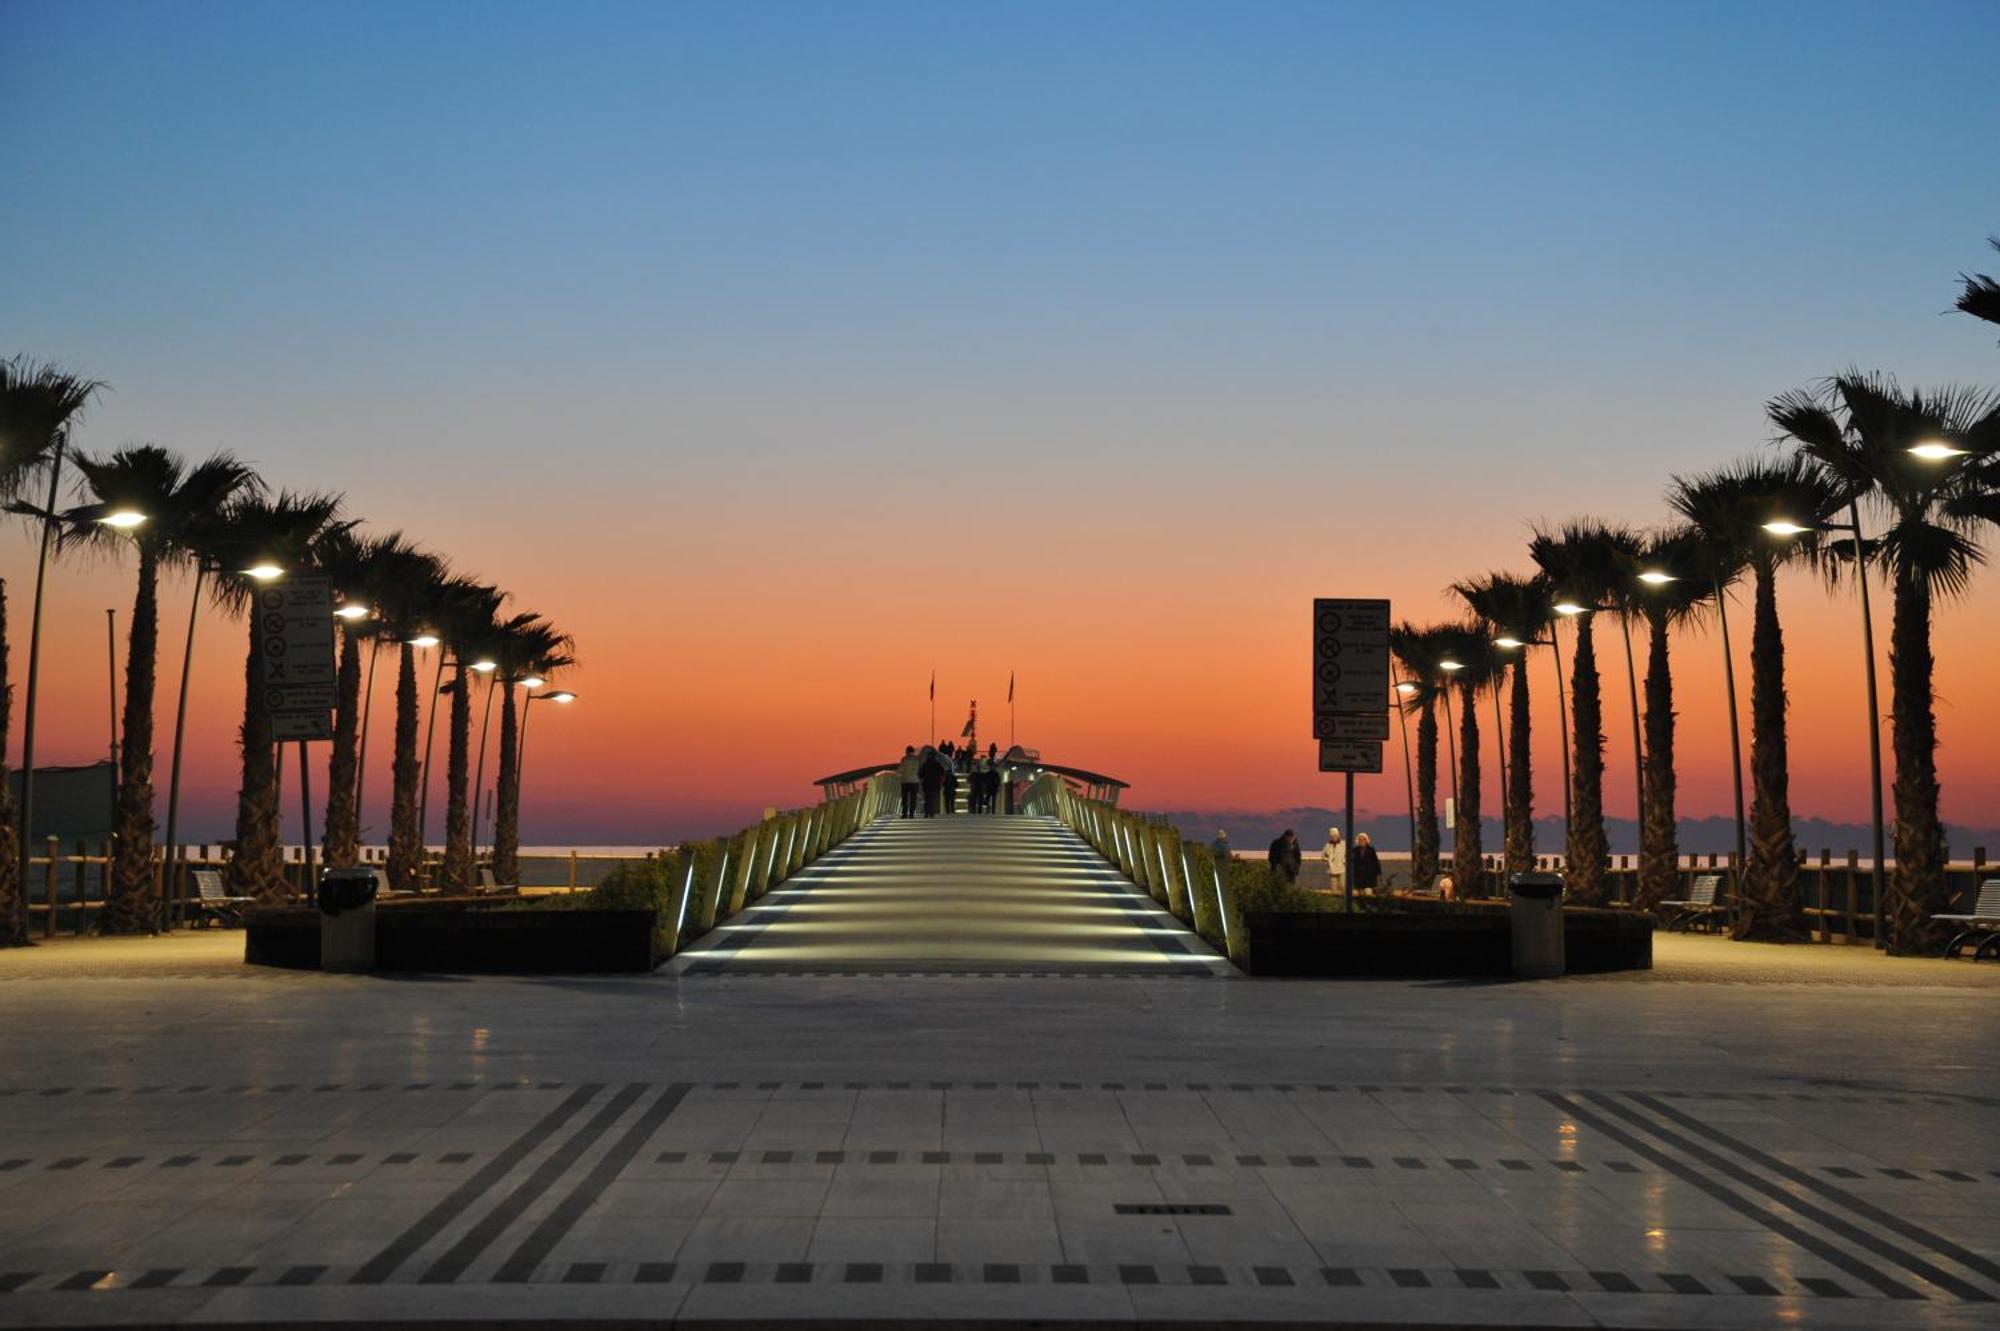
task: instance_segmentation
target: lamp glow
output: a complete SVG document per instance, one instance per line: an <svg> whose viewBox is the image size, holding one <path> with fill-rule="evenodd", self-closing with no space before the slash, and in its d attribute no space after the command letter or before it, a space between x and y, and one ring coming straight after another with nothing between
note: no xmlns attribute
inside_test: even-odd
<svg viewBox="0 0 2000 1331"><path fill-rule="evenodd" d="M1928 461L1942 461L1965 455L1968 451L1941 440L1927 440L1910 447L1907 451L1913 456Z"/></svg>
<svg viewBox="0 0 2000 1331"><path fill-rule="evenodd" d="M538 696L545 700L565 704L575 701L577 697L575 693L567 691L559 691Z"/></svg>
<svg viewBox="0 0 2000 1331"><path fill-rule="evenodd" d="M1810 532L1814 529L1788 519L1776 519L1762 525L1764 531L1781 536L1795 536Z"/></svg>
<svg viewBox="0 0 2000 1331"><path fill-rule="evenodd" d="M1678 576L1661 570L1646 570L1637 575L1640 581L1649 585L1658 586L1669 584L1678 580Z"/></svg>
<svg viewBox="0 0 2000 1331"><path fill-rule="evenodd" d="M1464 664L1454 660L1440 660L1438 664L1440 669L1449 672L1455 672L1464 668Z"/></svg>
<svg viewBox="0 0 2000 1331"><path fill-rule="evenodd" d="M425 649L436 647L441 640L434 634L424 633L411 638L407 640L408 644L415 647Z"/></svg>
<svg viewBox="0 0 2000 1331"><path fill-rule="evenodd" d="M497 662L483 658L470 664L470 669L483 674L492 672L497 669Z"/></svg>
<svg viewBox="0 0 2000 1331"><path fill-rule="evenodd" d="M145 523L149 519L146 514L137 510L128 508L114 510L97 519L99 524L120 530L129 530Z"/></svg>
<svg viewBox="0 0 2000 1331"><path fill-rule="evenodd" d="M343 620L352 621L363 619L372 614L372 610L367 606L355 603L349 603L341 606L334 611L335 616Z"/></svg>
<svg viewBox="0 0 2000 1331"><path fill-rule="evenodd" d="M259 582L267 582L283 577L284 569L276 564L268 562L261 562L242 570L244 575Z"/></svg>
<svg viewBox="0 0 2000 1331"><path fill-rule="evenodd" d="M1511 650L1520 648L1525 645L1523 641L1510 635L1495 638L1495 645L1503 649Z"/></svg>
<svg viewBox="0 0 2000 1331"><path fill-rule="evenodd" d="M1553 608L1557 613L1567 616L1573 616L1585 613L1589 608L1573 601L1563 601L1555 604Z"/></svg>
<svg viewBox="0 0 2000 1331"><path fill-rule="evenodd" d="M531 674L518 681L521 686L531 690L541 688L546 681L540 676Z"/></svg>
<svg viewBox="0 0 2000 1331"><path fill-rule="evenodd" d="M1395 686L1398 693L1406 696L1415 694L1419 691L1415 684L1408 682L1400 682Z"/></svg>

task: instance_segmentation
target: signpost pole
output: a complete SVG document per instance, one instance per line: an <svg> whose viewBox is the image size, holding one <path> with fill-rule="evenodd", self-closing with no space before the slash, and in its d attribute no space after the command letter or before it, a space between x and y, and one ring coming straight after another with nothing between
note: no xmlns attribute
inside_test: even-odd
<svg viewBox="0 0 2000 1331"><path fill-rule="evenodd" d="M304 879L305 892L309 900L313 897L314 867L314 856L311 817L311 804L307 742L301 738L298 744L303 839Z"/></svg>
<svg viewBox="0 0 2000 1331"><path fill-rule="evenodd" d="M1351 914L1353 909L1353 867L1355 784L1354 775L1351 771L1345 774L1345 804L1343 842L1342 851L1344 859L1343 873L1344 909Z"/></svg>

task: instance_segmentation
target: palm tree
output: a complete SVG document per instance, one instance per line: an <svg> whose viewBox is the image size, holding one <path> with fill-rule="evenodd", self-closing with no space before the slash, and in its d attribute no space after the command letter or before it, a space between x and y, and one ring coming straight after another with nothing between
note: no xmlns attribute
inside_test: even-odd
<svg viewBox="0 0 2000 1331"><path fill-rule="evenodd" d="M241 497L196 535L194 545L217 569L215 601L231 613L252 608L259 581L245 571L263 562L291 572L312 566L317 543L352 524L339 521L339 496L281 491L272 497ZM285 895L276 756L271 715L263 686L264 661L253 614L246 663L246 700L241 730L242 776L238 799L235 848L229 865L229 884L240 894L274 902Z"/></svg>
<svg viewBox="0 0 2000 1331"><path fill-rule="evenodd" d="M254 493L259 483L250 466L227 454L217 454L190 469L179 456L155 445L127 447L102 460L79 455L75 461L93 500L64 513L63 545L85 544L113 551L131 542L138 554L138 579L130 626L116 805L115 836L107 905L100 928L108 934L156 933L162 925L161 881L154 864L154 791L152 777L158 641L157 583L161 569L190 562L198 534L238 497Z"/></svg>
<svg viewBox="0 0 2000 1331"><path fill-rule="evenodd" d="M1681 526L1650 534L1641 553L1643 592L1637 606L1648 628L1648 664L1645 677L1644 762L1640 826L1640 851L1636 907L1651 911L1663 900L1672 899L1679 886L1675 751L1676 729L1670 655L1671 631L1693 620L1711 596L1710 560L1705 539L1691 527Z"/></svg>
<svg viewBox="0 0 2000 1331"><path fill-rule="evenodd" d="M378 636L397 643L398 659L392 749L390 828L386 869L391 887L399 891L412 891L419 885L424 851L419 815L420 760L418 755L419 701L414 638L434 631L448 572L441 558L413 548L380 552L374 603Z"/></svg>
<svg viewBox="0 0 2000 1331"><path fill-rule="evenodd" d="M1554 618L1553 601L1546 579L1494 573L1455 585L1454 589L1486 626L1489 638L1519 644L1505 650L1513 652L1511 676L1504 805L1503 864L1506 875L1531 871L1534 864L1533 794L1530 698L1526 647L1540 640Z"/></svg>
<svg viewBox="0 0 2000 1331"><path fill-rule="evenodd" d="M1909 452L1918 443L1946 441L1985 456L2000 448L2000 395L1974 389L1904 390L1890 376L1849 372L1829 380L1820 390L1786 394L1769 404L1770 419L1799 446L1801 460L1822 470L1827 484L1846 497L1865 499L1888 523L1873 541L1844 541L1837 552L1865 576L1866 560L1875 559L1886 568L1892 588L1891 669L1895 871L1886 897L1887 942L1891 951L1914 953L1942 941L1930 917L1951 908L1937 778L1931 616L1934 601L1963 594L1983 552L1971 533L1992 502L1978 466L1942 465Z"/></svg>
<svg viewBox="0 0 2000 1331"><path fill-rule="evenodd" d="M498 685L503 691L496 794L492 868L498 882L519 881L519 718L514 689L526 678L546 679L554 672L574 664L572 640L548 622L534 615L518 615L503 625L497 646Z"/></svg>
<svg viewBox="0 0 2000 1331"><path fill-rule="evenodd" d="M1963 288L1955 307L1962 312L1990 323L2000 324L2000 281L1984 274L1962 274ZM2000 251L2000 237L1990 237L1988 243Z"/></svg>
<svg viewBox="0 0 2000 1331"><path fill-rule="evenodd" d="M447 803L444 858L440 878L445 890L470 890L474 872L469 805L471 679L467 672L484 662L490 675L497 615L507 596L501 590L468 578L456 578L446 585L438 618L441 635L454 663L454 677L444 690L450 694L447 770Z"/></svg>
<svg viewBox="0 0 2000 1331"><path fill-rule="evenodd" d="M400 532L365 538L343 530L322 541L317 553L319 567L330 576L343 611L335 719L329 762L329 787L325 812L324 855L329 867L357 864L360 846L359 755L362 706L362 646L367 643L371 657L386 622L377 609L412 572L411 558L424 559ZM415 574L421 581L428 569L418 568Z"/></svg>
<svg viewBox="0 0 2000 1331"><path fill-rule="evenodd" d="M1438 733L1436 708L1444 689L1438 664L1446 649L1441 637L1449 629L1421 628L1405 621L1392 629L1389 643L1407 678L1408 690L1402 697L1402 707L1418 714L1416 832L1411 851L1412 887L1424 888L1436 881L1439 867L1439 827L1436 801Z"/></svg>
<svg viewBox="0 0 2000 1331"><path fill-rule="evenodd" d="M1459 690L1461 705L1457 720L1458 728L1453 877L1459 897L1485 896L1484 882L1480 737L1477 715L1479 694L1497 685L1505 664L1489 633L1477 625L1448 625L1438 638L1445 652L1439 664L1447 677L1447 684Z"/></svg>
<svg viewBox="0 0 2000 1331"><path fill-rule="evenodd" d="M1606 897L1608 849L1603 810L1602 789L1605 742L1602 720L1601 683L1596 663L1593 624L1597 611L1616 602L1627 590L1639 551L1639 537L1628 527L1581 519L1553 529L1538 529L1530 544L1530 554L1547 579L1558 608L1575 619L1577 630L1570 683L1573 754L1571 795L1565 854L1566 891L1583 905L1602 904Z"/></svg>
<svg viewBox="0 0 2000 1331"><path fill-rule="evenodd" d="M102 385L22 356L0 362L0 501L16 502L31 481L48 472L49 490L46 507L32 511L42 518L42 537L34 600L23 746L23 801L18 810L6 774L5 757L11 718L12 687L10 678L0 671L0 946L30 945L25 887L30 846L21 818L32 816L33 747L42 583L56 520L54 513L63 454L71 427ZM0 585L0 665L7 657L4 611L4 585Z"/></svg>
<svg viewBox="0 0 2000 1331"><path fill-rule="evenodd" d="M1777 942L1805 936L1802 889L1789 804L1789 773L1783 638L1776 602L1776 571L1789 559L1818 557L1819 543L1813 530L1793 544L1774 539L1764 524L1781 518L1815 529L1844 503L1841 492L1811 460L1796 457L1748 460L1691 478L1674 477L1669 492L1670 505L1717 551L1747 564L1754 577L1751 704L1752 726L1750 839L1731 933L1737 938Z"/></svg>

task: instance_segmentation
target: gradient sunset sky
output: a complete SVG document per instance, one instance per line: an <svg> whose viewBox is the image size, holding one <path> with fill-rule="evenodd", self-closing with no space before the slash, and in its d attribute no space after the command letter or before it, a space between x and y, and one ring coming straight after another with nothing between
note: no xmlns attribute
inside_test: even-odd
<svg viewBox="0 0 2000 1331"><path fill-rule="evenodd" d="M1122 775L1136 807L1264 809L1337 800L1309 739L1309 599L1388 595L1403 618L1455 615L1447 584L1489 569L1525 570L1529 523L1581 514L1654 524L1666 478L1768 447L1763 400L1851 365L1925 382L2000 383L1994 328L1948 312L1959 271L1998 263L2000 88L1984 71L2000 37L2000 5L1965 4L133 4L0 2L0 353L52 358L112 385L77 435L88 451L138 440L245 455L275 484L340 489L371 530L403 529L577 635L576 707L535 717L523 818L528 843L662 843L812 798L811 778L888 755L925 734L931 670L948 734L972 698L1004 743L1008 673L1019 677L1019 737L1052 758ZM1856 603L1796 574L1780 590L1790 652L1795 811L1864 819L1865 736ZM1936 624L1944 815L2000 827L2000 569ZM40 759L85 763L107 746L106 607L130 613L130 566L63 563L51 575ZM196 839L226 835L233 803L244 628L207 613L199 629L186 796ZM1719 644L1703 630L1677 641L1684 816L1728 811ZM1606 634L1609 812L1630 815L1632 766L1621 651ZM188 599L184 577L164 588L159 760L164 769ZM34 534L16 519L0 535L20 680ZM1539 813L1560 812L1552 680L1537 672ZM371 747L369 839L386 827L388 672ZM1368 810L1403 809L1395 762L1359 792Z"/></svg>

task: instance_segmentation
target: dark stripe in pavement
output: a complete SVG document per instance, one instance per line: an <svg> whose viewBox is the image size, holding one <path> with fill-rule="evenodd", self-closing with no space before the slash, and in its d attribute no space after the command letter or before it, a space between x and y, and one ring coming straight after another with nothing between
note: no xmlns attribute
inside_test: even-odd
<svg viewBox="0 0 2000 1331"><path fill-rule="evenodd" d="M2000 1281L2000 1264L1880 1207L1838 1186L1821 1180L1717 1128L1690 1117L1644 1094L1631 1093L1632 1100L1796 1183L1905 1238L1921 1244L1991 1280Z"/></svg>
<svg viewBox="0 0 2000 1331"><path fill-rule="evenodd" d="M1995 1297L1923 1258L1910 1253L1835 1214L1797 1198L1781 1186L1648 1119L1604 1092L1587 1092L1587 1097L1609 1112L1617 1114L1706 1165L1759 1192L1879 1258L1892 1262L1967 1302L1991 1303ZM1800 1174L1800 1179L1811 1182L1810 1176Z"/></svg>
<svg viewBox="0 0 2000 1331"><path fill-rule="evenodd" d="M525 1281L583 1215L600 1198L606 1188L624 1170L671 1115L691 1088L688 1083L671 1084L540 1224L522 1241L499 1269L496 1281Z"/></svg>
<svg viewBox="0 0 2000 1331"><path fill-rule="evenodd" d="M1814 1234L1748 1200L1675 1157L1634 1136L1561 1094L1543 1091L1542 1098L1575 1119L1656 1164L1716 1200L1848 1274L1897 1299L1923 1299L1922 1295Z"/></svg>
<svg viewBox="0 0 2000 1331"><path fill-rule="evenodd" d="M630 1083L621 1090L555 1150L523 1181L485 1215L420 1277L420 1283L433 1284L453 1282L527 1208L573 1166L578 1158L621 1117L646 1089L645 1083Z"/></svg>
<svg viewBox="0 0 2000 1331"><path fill-rule="evenodd" d="M545 1141L602 1089L602 1084L584 1084L491 1160L474 1175L381 1250L350 1277L349 1284L373 1285L383 1283L405 1262L507 1174L520 1161Z"/></svg>

